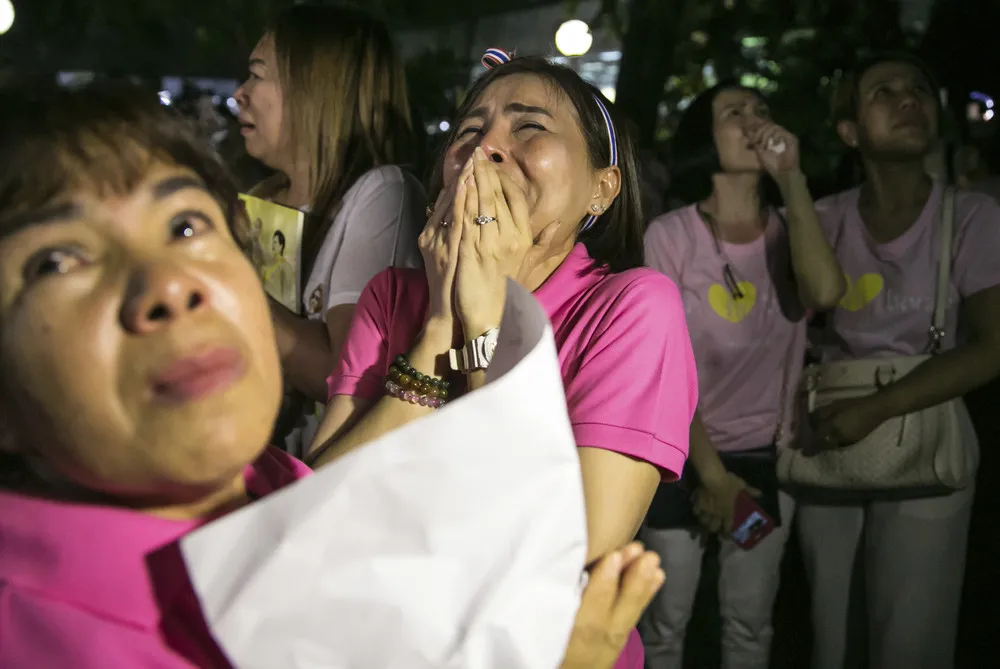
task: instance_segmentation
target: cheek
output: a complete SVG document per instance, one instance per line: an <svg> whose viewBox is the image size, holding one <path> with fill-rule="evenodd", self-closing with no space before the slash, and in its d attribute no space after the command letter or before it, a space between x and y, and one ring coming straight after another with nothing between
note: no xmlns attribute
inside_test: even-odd
<svg viewBox="0 0 1000 669"><path fill-rule="evenodd" d="M39 286L29 299L46 307L23 311L4 325L4 349L11 373L7 378L17 386L12 402L19 408L18 418L27 422L23 427L40 440L59 443L94 442L89 437L100 439L111 437L122 389L121 366L117 356L123 344L117 304L107 297L87 298L75 294L73 282L53 281L50 286Z"/></svg>
<svg viewBox="0 0 1000 669"><path fill-rule="evenodd" d="M442 170L442 186L445 188L449 187L454 183L465 164L472 155L476 145L473 141L466 139L458 139L451 146L444 155Z"/></svg>

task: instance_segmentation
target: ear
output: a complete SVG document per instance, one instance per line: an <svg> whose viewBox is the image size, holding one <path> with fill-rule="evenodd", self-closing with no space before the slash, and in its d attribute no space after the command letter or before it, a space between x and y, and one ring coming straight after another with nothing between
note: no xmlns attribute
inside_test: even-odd
<svg viewBox="0 0 1000 669"><path fill-rule="evenodd" d="M617 166L613 166L602 169L598 174L598 179L594 193L588 207L588 213L602 213L608 209L621 192L621 171Z"/></svg>
<svg viewBox="0 0 1000 669"><path fill-rule="evenodd" d="M853 121L842 120L837 123L836 127L838 135L846 146L853 149L857 149L859 145L859 135L857 123Z"/></svg>

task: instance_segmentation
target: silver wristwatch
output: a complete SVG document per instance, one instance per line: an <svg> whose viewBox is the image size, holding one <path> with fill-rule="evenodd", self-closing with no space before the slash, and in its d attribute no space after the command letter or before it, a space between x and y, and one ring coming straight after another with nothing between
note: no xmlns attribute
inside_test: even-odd
<svg viewBox="0 0 1000 669"><path fill-rule="evenodd" d="M491 363L497 344L499 332L499 328L492 328L480 336L470 341L462 349L453 349L449 350L450 368L455 371L466 373L471 371L487 369Z"/></svg>

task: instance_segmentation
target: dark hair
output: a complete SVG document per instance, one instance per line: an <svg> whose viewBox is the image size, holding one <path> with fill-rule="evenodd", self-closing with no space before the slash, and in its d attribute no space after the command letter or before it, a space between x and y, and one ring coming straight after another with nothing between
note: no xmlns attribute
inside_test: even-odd
<svg viewBox="0 0 1000 669"><path fill-rule="evenodd" d="M237 190L227 170L215 153L194 135L186 121L160 103L156 94L129 83L100 81L74 88L61 88L57 84L33 82L0 86L0 235L4 234L4 222L13 216L43 207L68 191L87 187L103 194L123 194L132 190L145 176L155 160L192 170L201 178L207 189L219 202L231 226L239 210Z"/></svg>
<svg viewBox="0 0 1000 669"><path fill-rule="evenodd" d="M938 93L940 86L930 67L920 58L912 52L900 50L880 52L865 56L846 72L837 85L834 92L831 107L832 119L834 123L857 120L857 114L859 105L860 83L864 75L874 67L886 63L906 63L918 69L933 89L934 97L939 113L939 132L941 121L941 103Z"/></svg>
<svg viewBox="0 0 1000 669"><path fill-rule="evenodd" d="M619 117L615 108L595 87L587 83L572 69L551 63L542 57L516 57L510 62L488 71L476 80L455 115L456 120L438 158L428 186L432 200L442 187L444 155L455 139L460 120L468 114L486 89L498 80L511 75L528 74L540 77L557 87L572 104L580 121L579 126L585 140L591 164L597 170L612 164L606 124L595 97L599 97L612 117L617 139L619 168L621 172L621 187L618 197L590 229L579 234L579 241L584 243L591 257L615 273L644 265L643 246L644 217L642 211L639 166L637 154L627 123Z"/></svg>
<svg viewBox="0 0 1000 669"><path fill-rule="evenodd" d="M92 189L101 194L126 194L142 180L155 160L192 170L201 178L209 192L220 202L230 226L242 210L238 206L238 193L220 159L192 133L187 122L160 104L156 94L122 82L97 82L73 89L61 88L49 81L34 80L0 86L0 237L6 233L10 219L41 208L74 189ZM0 488L21 489L36 484L35 476L23 456L0 453ZM0 381L0 397L11 390Z"/></svg>
<svg viewBox="0 0 1000 669"><path fill-rule="evenodd" d="M723 172L715 140L715 116L713 107L716 97L724 91L737 90L747 91L766 104L766 98L759 90L744 86L733 80L726 80L700 93L683 113L671 142L670 156L671 172L670 192L672 196L688 204L702 201L713 192L713 175ZM762 173L761 184L761 198L767 205L778 206L781 200L777 187L767 175Z"/></svg>
<svg viewBox="0 0 1000 669"><path fill-rule="evenodd" d="M275 230L275 231L272 237L277 239L281 247L282 252L284 252L286 245L286 241L285 236L281 230Z"/></svg>

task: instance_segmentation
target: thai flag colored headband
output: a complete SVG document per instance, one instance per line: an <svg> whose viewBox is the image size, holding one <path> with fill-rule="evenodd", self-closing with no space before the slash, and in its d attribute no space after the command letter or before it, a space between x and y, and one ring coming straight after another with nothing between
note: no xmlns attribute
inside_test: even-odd
<svg viewBox="0 0 1000 669"><path fill-rule="evenodd" d="M618 164L618 156L617 137L612 118L607 108L599 94L595 94L593 98L604 120L608 136L610 160L610 166L615 168ZM481 62L484 67L491 70L511 62L513 55L502 49L489 47L481 58ZM581 232L590 229L597 221L599 214L591 214L587 218L581 228Z"/></svg>

